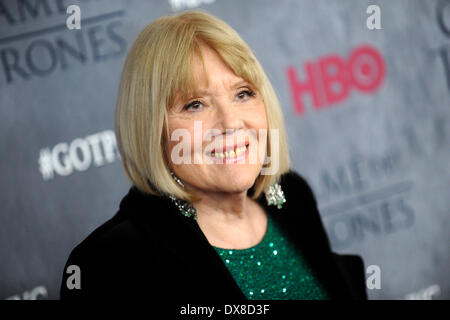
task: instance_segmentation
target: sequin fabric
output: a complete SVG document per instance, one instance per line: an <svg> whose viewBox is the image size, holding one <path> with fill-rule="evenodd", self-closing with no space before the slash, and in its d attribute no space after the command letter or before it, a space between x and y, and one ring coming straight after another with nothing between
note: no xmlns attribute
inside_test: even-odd
<svg viewBox="0 0 450 320"><path fill-rule="evenodd" d="M316 277L314 276L310 267L299 252L292 243L285 238L280 228L269 214L267 229L265 235L261 241L253 247L245 249L229 249L214 247L222 259L242 291L249 300L324 300L329 298L323 287Z"/></svg>

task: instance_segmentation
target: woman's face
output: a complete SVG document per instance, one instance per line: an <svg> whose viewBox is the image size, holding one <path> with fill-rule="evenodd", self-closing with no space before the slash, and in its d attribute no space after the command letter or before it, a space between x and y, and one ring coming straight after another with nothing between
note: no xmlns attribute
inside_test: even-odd
<svg viewBox="0 0 450 320"><path fill-rule="evenodd" d="M266 150L267 121L265 107L259 92L243 79L235 75L216 52L206 45L202 45L201 50L208 76L205 73L200 58L195 56L193 67L193 73L198 91L186 101L176 98L174 104L169 111L168 123L170 135L166 150L172 170L184 183L186 187L202 193L216 192L223 193L239 193L248 190L254 183L261 170Z"/></svg>

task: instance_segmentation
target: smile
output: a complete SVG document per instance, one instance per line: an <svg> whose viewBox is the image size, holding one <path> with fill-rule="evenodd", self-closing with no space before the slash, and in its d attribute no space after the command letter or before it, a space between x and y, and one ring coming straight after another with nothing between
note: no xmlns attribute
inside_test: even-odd
<svg viewBox="0 0 450 320"><path fill-rule="evenodd" d="M217 152L213 151L211 154L212 157L223 159L232 159L237 157L242 154L246 152L247 148L247 146L245 145L241 147L236 147L232 150L224 152Z"/></svg>

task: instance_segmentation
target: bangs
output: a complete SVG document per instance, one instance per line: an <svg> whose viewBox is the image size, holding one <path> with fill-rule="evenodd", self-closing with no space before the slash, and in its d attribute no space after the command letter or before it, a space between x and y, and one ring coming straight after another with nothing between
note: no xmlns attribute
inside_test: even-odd
<svg viewBox="0 0 450 320"><path fill-rule="evenodd" d="M244 45L235 41L225 41L221 38L217 39L211 37L211 35L206 36L195 29L192 34L185 34L178 38L179 44L177 45L178 51L173 58L172 62L172 74L169 75L167 85L169 89L166 107L168 111L178 101L186 101L198 92L199 88L193 74L193 62L196 57L201 61L205 80L208 86L208 73L200 47L200 43L206 45L218 53L228 67L232 70L234 74L247 82L259 92L262 85L262 80L259 76L260 73L258 64L249 48Z"/></svg>

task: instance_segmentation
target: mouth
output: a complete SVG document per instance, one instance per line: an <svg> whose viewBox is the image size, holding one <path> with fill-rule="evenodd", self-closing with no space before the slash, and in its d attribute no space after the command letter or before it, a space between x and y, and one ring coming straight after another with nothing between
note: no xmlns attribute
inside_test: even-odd
<svg viewBox="0 0 450 320"><path fill-rule="evenodd" d="M247 143L240 145L234 145L233 147L229 148L225 148L221 151L217 150L212 150L210 156L217 159L231 159L229 160L235 159L242 155L246 153L248 149L249 144L247 141Z"/></svg>

